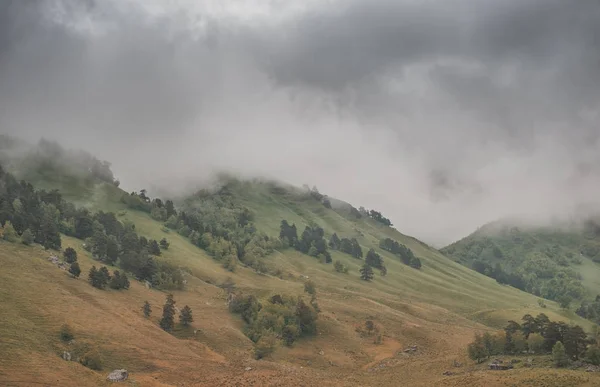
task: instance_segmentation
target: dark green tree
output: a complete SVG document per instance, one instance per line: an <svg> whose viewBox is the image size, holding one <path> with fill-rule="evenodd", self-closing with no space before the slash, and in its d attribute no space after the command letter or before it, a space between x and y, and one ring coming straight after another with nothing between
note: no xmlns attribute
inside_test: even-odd
<svg viewBox="0 0 600 387"><path fill-rule="evenodd" d="M169 248L170 244L165 237L160 240L160 247L165 250L167 250Z"/></svg>
<svg viewBox="0 0 600 387"><path fill-rule="evenodd" d="M574 326L569 326L564 333L563 338L563 343L567 356L571 359L579 359L584 353L587 347L587 336L584 330L580 326L576 325Z"/></svg>
<svg viewBox="0 0 600 387"><path fill-rule="evenodd" d="M184 326L188 326L193 320L192 312L191 308L187 305L185 305L183 309L181 311L179 317L180 324Z"/></svg>
<svg viewBox="0 0 600 387"><path fill-rule="evenodd" d="M334 250L338 250L340 248L340 244L341 242L339 238L335 232L331 237L328 244L330 248Z"/></svg>
<svg viewBox="0 0 600 387"><path fill-rule="evenodd" d="M111 279L110 278L109 287L117 290L122 289L128 289L129 287L129 281L125 273L121 274L118 270L115 270Z"/></svg>
<svg viewBox="0 0 600 387"><path fill-rule="evenodd" d="M80 266L79 266L78 262L75 261L70 265L69 272L74 278L78 278L80 276L81 272Z"/></svg>
<svg viewBox="0 0 600 387"><path fill-rule="evenodd" d="M382 257L371 248L367 253L365 260L365 263L371 266L372 267L380 269L383 265L383 261Z"/></svg>
<svg viewBox="0 0 600 387"><path fill-rule="evenodd" d="M95 265L90 269L88 276L88 280L91 285L97 288L101 289L103 288L102 277L99 273L99 272Z"/></svg>
<svg viewBox="0 0 600 387"><path fill-rule="evenodd" d="M142 305L142 310L144 314L145 317L148 318L151 316L152 310L151 306L148 301L145 301L143 307Z"/></svg>
<svg viewBox="0 0 600 387"><path fill-rule="evenodd" d="M58 227L54 219L48 216L44 216L42 220L39 233L38 232L39 241L46 249L50 249L59 250L61 246L61 240Z"/></svg>
<svg viewBox="0 0 600 387"><path fill-rule="evenodd" d="M110 265L114 265L119 257L119 245L117 240L115 236L111 235L106 239L106 250L104 261L105 262Z"/></svg>
<svg viewBox="0 0 600 387"><path fill-rule="evenodd" d="M162 329L168 332L172 331L174 326L175 306L174 308L175 302L172 294L168 294L165 303L163 307L163 312L162 317L159 324Z"/></svg>
<svg viewBox="0 0 600 387"><path fill-rule="evenodd" d="M156 256L160 256L161 255L161 251L159 245L157 241L153 239L154 240L149 241L148 249L149 253Z"/></svg>
<svg viewBox="0 0 600 387"><path fill-rule="evenodd" d="M365 263L360 270L361 275L360 276L361 279L366 281L370 281L372 280L374 276L372 267L369 264Z"/></svg>
<svg viewBox="0 0 600 387"><path fill-rule="evenodd" d="M167 212L167 218L171 217L172 216L177 215L177 213L174 207L174 203L170 200L166 200L165 204L165 208Z"/></svg>
<svg viewBox="0 0 600 387"><path fill-rule="evenodd" d="M71 264L77 261L77 254L76 250L71 247L67 247L64 252L63 254L65 262Z"/></svg>

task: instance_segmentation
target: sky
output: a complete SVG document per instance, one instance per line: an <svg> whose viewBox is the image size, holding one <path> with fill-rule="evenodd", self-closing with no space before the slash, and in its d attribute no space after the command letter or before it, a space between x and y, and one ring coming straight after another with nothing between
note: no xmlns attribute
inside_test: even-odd
<svg viewBox="0 0 600 387"><path fill-rule="evenodd" d="M553 217L600 208L600 3L596 0L565 1L561 0L243 0L102 0L0 0L0 132L35 140L43 136L69 147L83 148L110 162L124 188L184 193L218 171L232 172L244 177L265 177L318 187L321 192L364 207L377 209L390 218L398 230L438 246L457 240L489 221L508 216L522 216L542 223Z"/></svg>

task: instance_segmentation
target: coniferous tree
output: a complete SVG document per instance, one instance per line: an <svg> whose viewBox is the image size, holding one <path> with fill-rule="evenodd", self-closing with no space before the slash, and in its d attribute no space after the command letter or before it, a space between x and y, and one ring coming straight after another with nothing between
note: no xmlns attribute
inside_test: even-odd
<svg viewBox="0 0 600 387"><path fill-rule="evenodd" d="M119 245L117 240L115 236L111 235L106 239L106 246L104 262L110 265L114 265L118 259L119 255Z"/></svg>
<svg viewBox="0 0 600 387"><path fill-rule="evenodd" d="M45 215L41 223L39 234L38 236L42 245L47 249L52 249L56 250L60 249L61 245L61 240L57 224L56 224L54 219L46 215Z"/></svg>
<svg viewBox="0 0 600 387"><path fill-rule="evenodd" d="M359 277L363 280L368 281L372 280L374 276L372 267L369 264L365 263L360 270L361 276Z"/></svg>
<svg viewBox="0 0 600 387"><path fill-rule="evenodd" d="M98 270L94 264L90 270L88 276L88 280L92 286L96 287L97 288L102 288L102 282L100 278Z"/></svg>
<svg viewBox="0 0 600 387"><path fill-rule="evenodd" d="M79 266L78 262L75 261L70 265L69 272L74 278L78 278L80 276L81 272L80 266Z"/></svg>
<svg viewBox="0 0 600 387"><path fill-rule="evenodd" d="M188 326L193 320L192 312L191 308L187 305L185 305L183 309L181 311L179 317L180 324L184 326Z"/></svg>
<svg viewBox="0 0 600 387"><path fill-rule="evenodd" d="M338 250L340 248L340 244L341 242L339 238L335 232L331 237L328 244L330 248L334 250Z"/></svg>
<svg viewBox="0 0 600 387"><path fill-rule="evenodd" d="M152 310L151 306L148 301L145 301L143 306L142 309L145 317L148 318L149 318L152 312Z"/></svg>
<svg viewBox="0 0 600 387"><path fill-rule="evenodd" d="M174 207L174 205L172 201L170 200L166 200L165 205L166 212L167 214L167 218L177 215L177 213Z"/></svg>
<svg viewBox="0 0 600 387"><path fill-rule="evenodd" d="M174 325L175 307L174 309L175 302L172 294L168 294L165 303L163 307L163 314L159 324L162 329L168 332L172 331Z"/></svg>
<svg viewBox="0 0 600 387"><path fill-rule="evenodd" d="M100 275L102 279L101 280L103 284L103 287L107 285L109 282L111 278L110 274L106 266L102 266L99 270L99 275Z"/></svg>
<svg viewBox="0 0 600 387"><path fill-rule="evenodd" d="M70 264L71 264L77 261L77 252L71 247L67 247L64 252L63 254L65 261L66 262Z"/></svg>

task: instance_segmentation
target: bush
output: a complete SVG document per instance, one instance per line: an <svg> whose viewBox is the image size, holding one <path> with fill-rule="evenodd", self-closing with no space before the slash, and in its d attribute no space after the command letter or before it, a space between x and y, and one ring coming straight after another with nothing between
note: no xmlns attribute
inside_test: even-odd
<svg viewBox="0 0 600 387"><path fill-rule="evenodd" d="M255 353L255 359L261 359L269 355L274 352L277 347L278 341L276 335L271 332L268 332L263 334L256 344L254 349Z"/></svg>
<svg viewBox="0 0 600 387"><path fill-rule="evenodd" d="M554 362L557 367L563 367L567 365L568 363L568 358L566 354L565 348L562 342L558 341L553 347L552 350L552 354Z"/></svg>
<svg viewBox="0 0 600 387"><path fill-rule="evenodd" d="M61 326L60 335L61 340L66 342L71 341L74 337L74 335L72 329L69 325L65 323Z"/></svg>
<svg viewBox="0 0 600 387"><path fill-rule="evenodd" d="M347 273L348 271L348 267L342 264L341 261L337 260L336 260L334 264L334 268L336 272L343 273Z"/></svg>
<svg viewBox="0 0 600 387"><path fill-rule="evenodd" d="M316 293L316 286L314 282L310 280L309 280L305 282L304 287L304 291L309 294L311 295L315 295Z"/></svg>
<svg viewBox="0 0 600 387"><path fill-rule="evenodd" d="M17 234L15 230L10 221L7 221L3 228L2 232L3 239L8 242L14 243L17 239Z"/></svg>
<svg viewBox="0 0 600 387"><path fill-rule="evenodd" d="M21 238L21 242L25 245L29 246L29 245L33 244L34 240L34 237L32 233L29 229L27 229L22 233Z"/></svg>
<svg viewBox="0 0 600 387"><path fill-rule="evenodd" d="M600 365L600 348L596 347L591 347L586 351L585 356L585 361L592 364L597 366Z"/></svg>
<svg viewBox="0 0 600 387"><path fill-rule="evenodd" d="M102 360L99 354L96 350L92 349L83 355L80 361L81 364L90 369L98 371L102 370L103 364L102 365Z"/></svg>

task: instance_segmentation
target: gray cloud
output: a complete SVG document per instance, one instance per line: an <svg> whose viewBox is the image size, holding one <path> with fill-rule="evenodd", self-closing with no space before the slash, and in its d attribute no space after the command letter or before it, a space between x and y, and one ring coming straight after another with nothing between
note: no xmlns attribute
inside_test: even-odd
<svg viewBox="0 0 600 387"><path fill-rule="evenodd" d="M68 146L83 147L109 160L127 188L177 189L224 169L250 176L276 177L297 184L316 184L322 191L359 205L378 208L390 217L400 230L440 245L462 236L483 223L502 216L526 214L540 220L569 213L582 204L597 207L600 176L598 125L600 113L600 5L597 1L564 2L559 0L343 1L285 2L257 1L178 1L167 4L160 1L5 1L0 4L0 130L29 138L54 137Z"/></svg>

